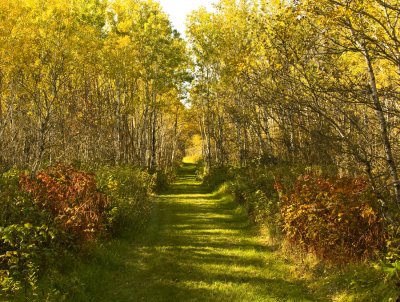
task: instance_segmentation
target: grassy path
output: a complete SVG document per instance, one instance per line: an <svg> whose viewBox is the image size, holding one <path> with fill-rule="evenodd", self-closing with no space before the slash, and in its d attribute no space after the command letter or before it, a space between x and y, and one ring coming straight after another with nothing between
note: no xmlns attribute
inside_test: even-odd
<svg viewBox="0 0 400 302"><path fill-rule="evenodd" d="M144 234L134 239L127 238L114 242L109 246L103 247L107 256L102 255L99 259L91 259L97 264L89 271L82 272L87 291L85 296L90 297L91 301L236 301L318 301L309 291L305 284L292 278L288 264L269 247L263 244L260 238L251 234L245 216L237 211L235 205L230 201L207 193L195 179L193 165L185 164L181 170L178 178L167 193L158 197L155 212L149 227Z"/></svg>

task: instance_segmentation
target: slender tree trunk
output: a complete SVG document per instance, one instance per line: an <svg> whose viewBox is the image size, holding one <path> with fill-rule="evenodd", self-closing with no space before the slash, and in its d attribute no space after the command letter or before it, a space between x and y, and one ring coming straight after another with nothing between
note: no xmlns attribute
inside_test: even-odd
<svg viewBox="0 0 400 302"><path fill-rule="evenodd" d="M150 166L149 168L150 172L155 172L156 168L157 159L156 152L156 146L157 140L156 136L157 132L157 112L156 108L153 108L152 117L151 136L151 155Z"/></svg>
<svg viewBox="0 0 400 302"><path fill-rule="evenodd" d="M179 108L177 108L175 115L174 128L174 132L173 143L171 157L171 165L173 165L175 160L175 155L177 146L178 134L178 118Z"/></svg>
<svg viewBox="0 0 400 302"><path fill-rule="evenodd" d="M393 154L393 151L389 136L388 125L387 121L384 114L379 95L377 87L375 74L370 55L368 51L364 45L363 47L363 53L368 67L368 71L370 79L371 97L373 101L375 109L375 112L379 122L381 135L384 146L386 161L392 178L394 189L396 201L400 205L400 183L396 165Z"/></svg>
<svg viewBox="0 0 400 302"><path fill-rule="evenodd" d="M206 134L206 146L207 148L206 161L208 169L210 169L212 165L212 161L211 140L211 131L210 126L211 122L210 117L210 111L208 101L207 99L207 117L205 122L206 126L207 124L205 132Z"/></svg>

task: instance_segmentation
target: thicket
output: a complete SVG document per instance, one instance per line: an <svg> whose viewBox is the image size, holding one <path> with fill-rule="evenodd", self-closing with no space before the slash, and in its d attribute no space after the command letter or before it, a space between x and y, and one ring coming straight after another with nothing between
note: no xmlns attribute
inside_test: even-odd
<svg viewBox="0 0 400 302"><path fill-rule="evenodd" d="M301 167L291 167L283 164L281 165L272 165L267 167L259 166L254 166L246 168L234 169L233 179L229 184L231 193L233 194L237 203L245 207L252 222L267 231L272 241L276 242L282 240L282 219L280 209L280 205L278 193L275 188L276 179L281 175L285 175L284 182L288 184L294 180Z"/></svg>
<svg viewBox="0 0 400 302"><path fill-rule="evenodd" d="M170 183L172 183L176 178L176 167L167 172L161 170L156 172L153 176L154 178L154 192L157 193L161 193L167 190Z"/></svg>
<svg viewBox="0 0 400 302"><path fill-rule="evenodd" d="M154 177L145 172L133 167L105 167L92 172L81 171L71 166L59 164L45 169L33 175L14 169L2 174L0 178L0 206L2 210L0 219L0 295L18 295L23 290L26 299L36 299L39 277L51 268L57 267L56 259L67 253L77 253L91 244L120 234L128 227L143 225L149 215L151 207L150 193L154 185Z"/></svg>
<svg viewBox="0 0 400 302"><path fill-rule="evenodd" d="M236 202L247 211L249 219L262 233L267 234L272 244L298 261L299 269L305 277L317 280L326 279L336 276L338 280L344 276L352 282L342 297L355 297L367 301L388 297L396 297L400 292L400 236L397 216L387 217L388 211L380 199L374 192L369 181L360 176L340 176L335 168L329 166L309 167L284 163L267 164L241 168L228 168L229 174L220 178L228 180L228 193L232 194ZM365 289L362 294L357 291L353 294L353 286ZM365 279L367 275L373 276L375 283L370 283ZM391 208L390 213L397 213Z"/></svg>
<svg viewBox="0 0 400 302"><path fill-rule="evenodd" d="M315 255L318 259L334 264L355 262L368 259L378 259L386 254L393 256L394 248L389 250L393 251L389 254L388 244L393 245L399 241L392 242L389 230L393 225L389 227L384 217L380 201L373 191L368 181L363 177L338 176L335 168L328 166L324 167L320 166L308 167L299 164L281 163L263 165L256 164L241 168L229 167L216 167L211 169L202 177L204 185L213 191L224 183L228 183L228 192L233 194L235 201L247 211L250 221L267 232L272 242L280 244L289 244L291 248ZM204 173L204 168L201 164L199 171Z"/></svg>
<svg viewBox="0 0 400 302"><path fill-rule="evenodd" d="M99 192L96 185L95 174L76 170L72 167L65 165L57 165L48 168L31 177L24 173L20 177L20 187L24 192L28 193L37 207L49 214L54 222L60 230L71 236L71 241L78 243L93 240L105 231L106 221L106 213L110 206L110 201L108 196Z"/></svg>
<svg viewBox="0 0 400 302"><path fill-rule="evenodd" d="M107 213L107 230L115 235L120 234L128 229L139 228L146 222L151 210L151 199L150 195L156 187L156 176L152 176L147 172L140 169L127 166L119 167L104 167L96 170L96 179L99 190L110 197L109 211Z"/></svg>
<svg viewBox="0 0 400 302"><path fill-rule="evenodd" d="M325 262L334 264L356 262L368 259L378 260L390 255L395 262L398 241L393 231L394 225L385 220L381 202L374 192L367 180L361 177L339 176L329 167L325 167L325 171L320 167L307 168L301 165L276 164L265 166L256 166L244 168L232 168L218 169L203 178L208 179L228 180L229 190L233 195L237 203L245 208L252 222L267 231L273 242L290 244L294 248L315 255L319 259ZM221 171L226 171L224 176Z"/></svg>
<svg viewBox="0 0 400 302"><path fill-rule="evenodd" d="M277 180L276 187L280 195L281 214L283 222L283 230L287 239L291 242L318 256L319 258L337 262L348 262L353 260L370 259L383 250L387 238L383 218L379 209L378 200L365 180L361 178L339 177L329 178L313 173L307 173L300 176L289 191L285 190L281 183Z"/></svg>
<svg viewBox="0 0 400 302"><path fill-rule="evenodd" d="M199 172L200 178L205 186L210 190L214 190L216 189L224 183L232 179L233 177L233 172L230 168L222 166L216 167L207 171L203 168L205 167L201 165L199 168Z"/></svg>

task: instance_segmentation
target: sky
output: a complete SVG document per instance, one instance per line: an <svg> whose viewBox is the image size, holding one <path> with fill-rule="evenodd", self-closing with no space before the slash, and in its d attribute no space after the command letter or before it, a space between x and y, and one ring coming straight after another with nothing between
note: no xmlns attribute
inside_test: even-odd
<svg viewBox="0 0 400 302"><path fill-rule="evenodd" d="M197 9L201 6L205 6L207 9L211 9L212 7L213 0L158 0L162 6L164 11L170 16L170 19L175 29L176 29L184 36L185 32L185 28L186 16L192 11Z"/></svg>

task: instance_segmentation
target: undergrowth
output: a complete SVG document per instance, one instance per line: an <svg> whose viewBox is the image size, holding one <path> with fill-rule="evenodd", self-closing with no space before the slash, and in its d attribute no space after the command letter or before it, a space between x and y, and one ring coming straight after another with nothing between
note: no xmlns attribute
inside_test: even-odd
<svg viewBox="0 0 400 302"><path fill-rule="evenodd" d="M68 165L58 164L33 174L13 169L0 175L0 206L2 210L0 216L0 297L7 299L21 299L27 301L61 301L79 288L79 281L57 282L66 266L73 265L76 257L85 256L94 246L121 234L129 228L142 226L149 216L151 207L150 193L154 185L154 179L148 173L134 167L103 167L94 172L82 171ZM45 288L39 286L41 279L44 275L52 280L52 285ZM60 261L60 259L68 259L74 261Z"/></svg>
<svg viewBox="0 0 400 302"><path fill-rule="evenodd" d="M331 297L333 301L396 301L400 293L397 283L400 278L400 266L398 260L398 237L385 220L379 207L380 203L367 182L363 178L337 176L335 171L321 167L292 166L275 164L266 166L254 166L246 168L220 168L210 172L203 179L226 181L219 189L233 195L238 205L245 209L251 222L261 230L266 231L270 243L279 245L283 255L294 260L298 264L296 270L301 272L300 276L310 282L312 288Z"/></svg>

